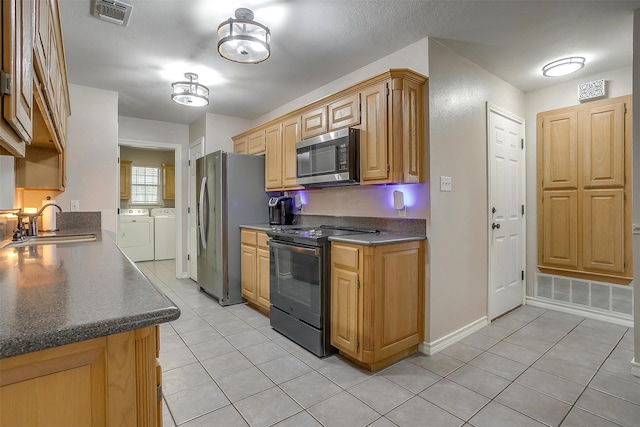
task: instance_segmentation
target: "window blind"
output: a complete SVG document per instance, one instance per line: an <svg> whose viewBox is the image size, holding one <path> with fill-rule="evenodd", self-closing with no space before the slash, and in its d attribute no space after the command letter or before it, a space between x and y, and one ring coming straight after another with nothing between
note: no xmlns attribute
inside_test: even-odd
<svg viewBox="0 0 640 427"><path fill-rule="evenodd" d="M131 177L131 182L132 186L131 191L131 204L159 204L159 167L152 167L132 166Z"/></svg>

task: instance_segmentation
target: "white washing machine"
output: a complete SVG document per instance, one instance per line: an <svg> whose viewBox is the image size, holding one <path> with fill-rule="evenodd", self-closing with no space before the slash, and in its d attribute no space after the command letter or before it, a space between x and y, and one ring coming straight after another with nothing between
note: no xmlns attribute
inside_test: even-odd
<svg viewBox="0 0 640 427"><path fill-rule="evenodd" d="M121 209L119 216L119 228L117 240L117 244L126 255L133 261L143 261L154 260L155 241L154 218L149 215L149 209Z"/></svg>
<svg viewBox="0 0 640 427"><path fill-rule="evenodd" d="M151 215L155 220L155 260L176 259L176 229L175 208L156 208L151 210Z"/></svg>

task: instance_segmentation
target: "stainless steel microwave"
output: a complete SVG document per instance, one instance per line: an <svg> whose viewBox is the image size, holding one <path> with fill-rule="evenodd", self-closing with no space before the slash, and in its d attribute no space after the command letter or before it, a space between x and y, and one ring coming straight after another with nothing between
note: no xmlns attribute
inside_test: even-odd
<svg viewBox="0 0 640 427"><path fill-rule="evenodd" d="M360 178L359 143L359 129L351 128L346 128L300 141L296 143L297 175L296 183L308 187L320 187L350 185L358 185Z"/></svg>

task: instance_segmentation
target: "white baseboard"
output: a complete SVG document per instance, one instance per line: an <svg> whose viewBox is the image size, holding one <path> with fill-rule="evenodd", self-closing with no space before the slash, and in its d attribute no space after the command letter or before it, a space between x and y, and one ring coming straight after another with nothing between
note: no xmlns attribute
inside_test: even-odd
<svg viewBox="0 0 640 427"><path fill-rule="evenodd" d="M452 345L488 325L488 320L486 316L481 318L447 335L432 342L422 342L419 346L419 351L424 354L429 355L433 355L442 350Z"/></svg>
<svg viewBox="0 0 640 427"><path fill-rule="evenodd" d="M640 377L640 363L636 362L634 357L631 362L631 371L632 375L637 376L635 377Z"/></svg>
<svg viewBox="0 0 640 427"><path fill-rule="evenodd" d="M526 296L526 304L529 305L563 312L580 316L612 323L627 327L634 327L632 316L619 315L615 313L604 313L593 310L588 307L583 308L565 304L554 300L541 299L534 297Z"/></svg>

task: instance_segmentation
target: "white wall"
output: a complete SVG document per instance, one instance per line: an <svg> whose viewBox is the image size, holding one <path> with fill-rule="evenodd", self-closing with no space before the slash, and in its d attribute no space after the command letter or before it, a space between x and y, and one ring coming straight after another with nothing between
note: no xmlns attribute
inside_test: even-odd
<svg viewBox="0 0 640 427"><path fill-rule="evenodd" d="M229 152L233 152L233 144L232 137L248 129L250 126L251 121L245 119L228 116L206 113L206 120L205 149L205 154L211 153L215 151L222 150ZM194 141L195 139L190 140Z"/></svg>
<svg viewBox="0 0 640 427"><path fill-rule="evenodd" d="M582 76L571 81L530 92L525 95L526 123L526 141L527 179L526 186L527 190L526 201L527 237L527 264L526 268L527 276L527 295L533 295L534 283L534 275L537 270L537 189L536 184L537 180L536 173L537 164L536 151L536 115L541 112L580 104L577 98L577 88L578 84L601 79L605 79L609 98L632 94L632 67L626 67L621 69L599 74Z"/></svg>
<svg viewBox="0 0 640 427"><path fill-rule="evenodd" d="M65 191L56 196L56 200L65 212L69 210L71 200L80 200L80 211L102 211L102 226L115 240L116 222L116 210L119 197L116 193L116 188L118 129L117 117L118 111L118 93L71 84L69 88L71 109L71 114L68 120L67 155L67 186Z"/></svg>
<svg viewBox="0 0 640 427"><path fill-rule="evenodd" d="M429 316L426 327L426 342L433 342L487 315L488 279L488 209L486 122L486 103L489 102L520 117L524 117L524 93L441 44L433 39L429 41L430 178L431 220L428 225L430 275L427 300ZM439 192L439 178L442 174L452 178L452 192Z"/></svg>
<svg viewBox="0 0 640 427"><path fill-rule="evenodd" d="M635 130L633 138L633 162L634 166L633 179L633 222L640 225L640 74L640 9L636 9L634 13L633 62L633 67L636 71L633 75L633 87L636 95L633 101L633 125ZM634 303L634 360L635 364L633 370L634 375L640 377L640 240L640 236L634 236Z"/></svg>

